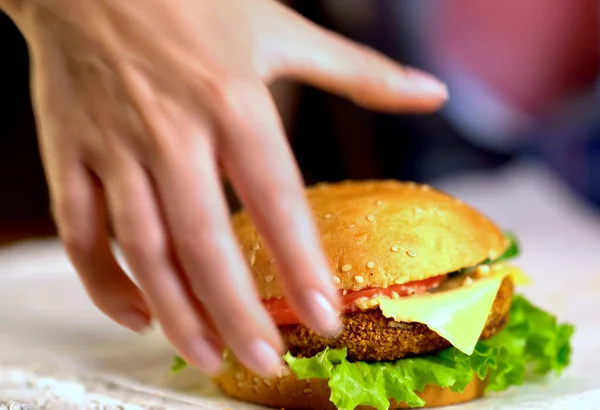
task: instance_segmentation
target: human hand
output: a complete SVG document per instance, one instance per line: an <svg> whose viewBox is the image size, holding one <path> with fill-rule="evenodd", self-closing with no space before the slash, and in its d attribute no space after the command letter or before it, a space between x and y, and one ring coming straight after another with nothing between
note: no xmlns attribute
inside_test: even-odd
<svg viewBox="0 0 600 410"><path fill-rule="evenodd" d="M229 215L220 184L220 170L230 179L275 257L287 299L301 320L319 333L330 334L338 330L339 295L332 282L330 268L322 252L313 218L304 197L301 178L266 85L278 76L293 79L345 96L365 107L391 112L436 110L446 98L445 87L427 75L401 67L378 54L321 29L272 0L147 0L143 2L114 0L12 0L4 6L27 39L32 57L32 88L40 145L59 233L91 299L109 317L124 326L140 332L155 318L184 359L212 375L220 370L222 348L227 345L244 365L258 374L272 375L280 366L283 347L278 331L261 303L229 223ZM131 281L116 261L110 247L109 222L113 226L116 238L139 287Z"/></svg>

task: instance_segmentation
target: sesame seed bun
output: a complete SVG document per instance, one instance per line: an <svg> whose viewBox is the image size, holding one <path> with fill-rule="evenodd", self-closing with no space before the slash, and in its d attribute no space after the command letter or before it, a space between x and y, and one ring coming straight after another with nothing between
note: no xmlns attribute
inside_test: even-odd
<svg viewBox="0 0 600 410"><path fill-rule="evenodd" d="M335 276L333 279L340 289L357 290L373 287L381 287L421 280L476 265L489 257L500 256L507 246L502 230L485 216L460 200L425 185L390 180L382 181L349 181L331 184L319 184L307 189L307 197L315 215L324 250ZM277 271L263 240L258 234L248 214L243 210L233 215L232 222L243 252L255 278L261 298L283 297L283 292L277 281Z"/></svg>
<svg viewBox="0 0 600 410"><path fill-rule="evenodd" d="M223 374L213 381L224 394L238 400L257 404L273 408L289 410L303 409L336 410L335 406L329 399L331 392L326 379L298 380L291 371L275 379L261 379L237 363L233 363ZM423 392L417 393L426 403L425 407L438 407L470 401L482 397L486 386L485 382L474 376L472 381L466 387L463 393L456 393L447 388L429 385L425 387ZM392 398L390 409L398 409L411 408L404 403L397 404ZM373 408L366 406L360 406L356 409L364 410Z"/></svg>

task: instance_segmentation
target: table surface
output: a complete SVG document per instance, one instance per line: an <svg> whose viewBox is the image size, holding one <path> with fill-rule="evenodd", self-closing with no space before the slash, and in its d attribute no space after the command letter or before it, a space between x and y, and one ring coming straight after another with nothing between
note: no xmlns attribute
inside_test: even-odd
<svg viewBox="0 0 600 410"><path fill-rule="evenodd" d="M64 409L104 408L109 409L189 409L258 409L222 398L205 378L192 370L175 377L169 375L168 370L173 351L158 331L140 337L116 326L97 311L86 297L59 243L51 239L14 244L0 249L0 401L15 400L30 404L33 408ZM487 214L505 228L515 230L522 243L523 253L516 262L534 279L534 284L521 290L533 301L577 326L572 367L558 380L553 378L519 387L474 403L453 407L457 409L566 409L600 409L600 338L598 313L600 305L600 217L570 195L567 189L543 168L533 165L521 165L494 175L466 175L446 181L436 181L434 185L458 196Z"/></svg>

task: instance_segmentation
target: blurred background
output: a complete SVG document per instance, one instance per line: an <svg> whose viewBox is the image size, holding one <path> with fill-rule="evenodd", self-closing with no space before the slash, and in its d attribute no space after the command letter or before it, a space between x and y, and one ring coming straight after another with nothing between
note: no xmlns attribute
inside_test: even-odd
<svg viewBox="0 0 600 410"><path fill-rule="evenodd" d="M307 183L345 179L394 178L424 182L468 172L490 173L521 162L541 162L590 208L598 210L600 205L600 101L597 84L600 59L599 9L597 0L505 0L501 2L412 0L298 0L290 4L302 14L315 22L376 49L401 62L432 72L449 84L450 100L441 111L431 115L384 115L366 111L346 101L311 88L282 82L273 85L273 92ZM23 238L54 235L54 227L50 217L47 190L37 148L34 121L29 98L27 45L9 19L0 13L0 233L0 244Z"/></svg>

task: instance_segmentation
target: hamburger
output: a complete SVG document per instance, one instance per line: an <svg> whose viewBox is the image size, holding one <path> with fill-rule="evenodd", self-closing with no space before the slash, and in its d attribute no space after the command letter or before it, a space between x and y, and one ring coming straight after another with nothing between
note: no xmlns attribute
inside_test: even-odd
<svg viewBox="0 0 600 410"><path fill-rule="evenodd" d="M277 324L288 349L284 359L287 365L276 379L258 378L227 353L227 369L213 381L224 394L239 400L278 409L388 409L443 406L473 400L490 391L502 391L513 385L522 384L527 371L542 376L552 372L560 374L569 363L572 325L558 323L556 318L515 293L515 287L530 282L524 273L509 261L519 255L519 246L514 236L503 232L490 219L458 199L425 185L389 180L319 184L307 189L307 196L314 212L325 252L344 303L342 314L343 331L335 338L322 337L301 324L286 302L271 256L247 213L243 210L233 215L232 222L243 252L248 260L263 303ZM177 357L172 370L180 371L186 364Z"/></svg>

